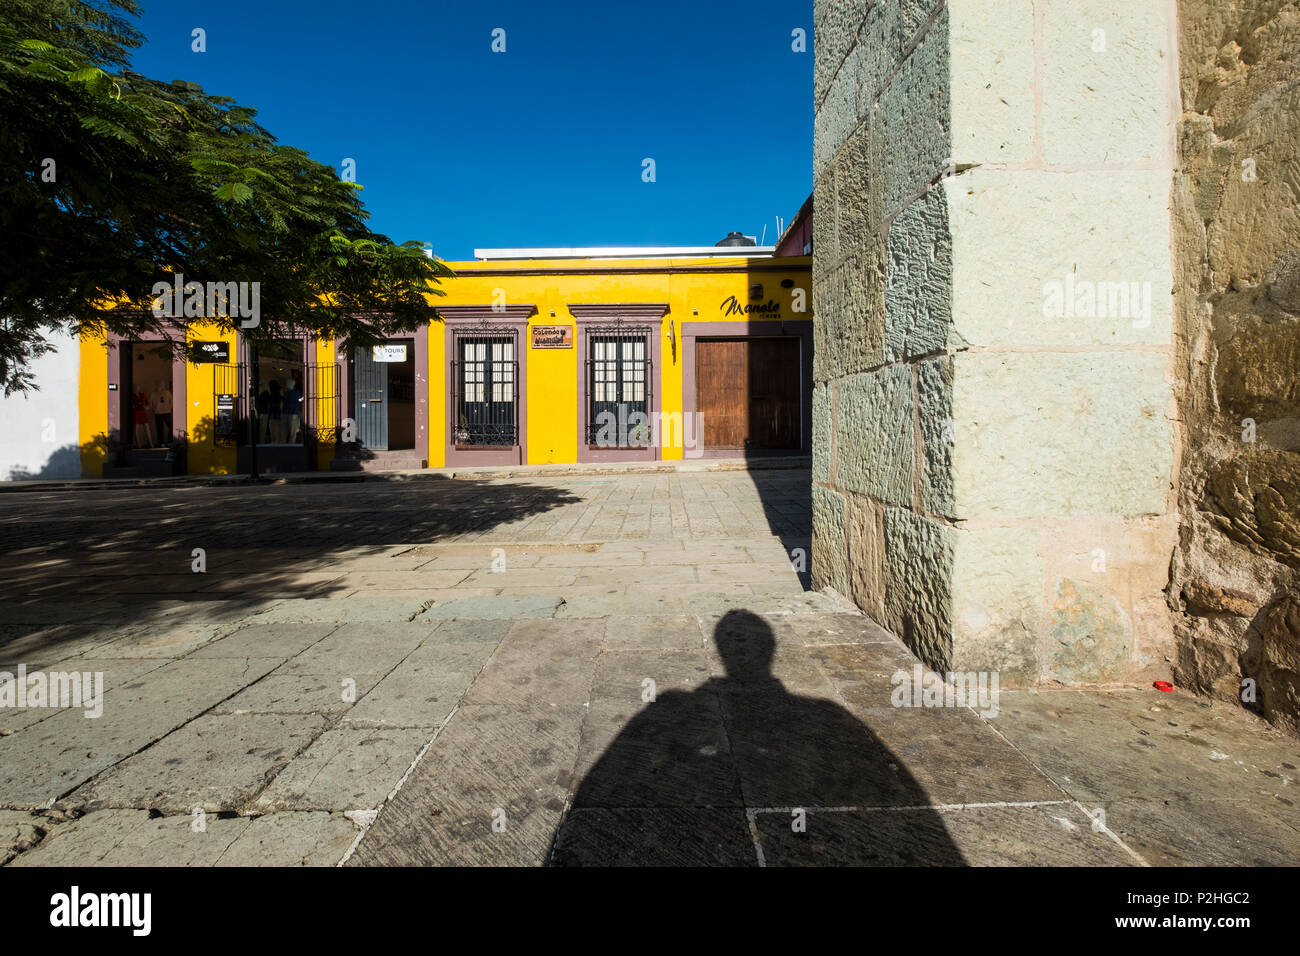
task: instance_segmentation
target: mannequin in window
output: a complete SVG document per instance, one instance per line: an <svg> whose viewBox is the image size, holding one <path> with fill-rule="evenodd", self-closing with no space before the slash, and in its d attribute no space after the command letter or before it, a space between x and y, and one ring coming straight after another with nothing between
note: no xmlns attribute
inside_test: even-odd
<svg viewBox="0 0 1300 956"><path fill-rule="evenodd" d="M302 393L296 378L296 374L291 371L288 381L288 385L282 399L282 421L284 428L284 441L292 444L297 443L297 436L299 429L302 404Z"/></svg>
<svg viewBox="0 0 1300 956"><path fill-rule="evenodd" d="M161 380L156 383L150 399L158 441L160 445L165 446L170 444L172 437L172 395L169 384Z"/></svg>
<svg viewBox="0 0 1300 956"><path fill-rule="evenodd" d="M153 448L153 440L149 420L150 401L148 397L142 389L133 396L134 445L138 448Z"/></svg>

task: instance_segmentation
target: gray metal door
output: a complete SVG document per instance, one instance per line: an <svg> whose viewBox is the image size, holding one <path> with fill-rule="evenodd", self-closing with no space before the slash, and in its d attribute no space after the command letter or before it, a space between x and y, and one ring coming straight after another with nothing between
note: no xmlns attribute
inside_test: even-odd
<svg viewBox="0 0 1300 956"><path fill-rule="evenodd" d="M374 361L372 352L368 350L357 350L354 354L355 386L355 405L359 440L363 447L378 450L386 450L388 446L388 364Z"/></svg>

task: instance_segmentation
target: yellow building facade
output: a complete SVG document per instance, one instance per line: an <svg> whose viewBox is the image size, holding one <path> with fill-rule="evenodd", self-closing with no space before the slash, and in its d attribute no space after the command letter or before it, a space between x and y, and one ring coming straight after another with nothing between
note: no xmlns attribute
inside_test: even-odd
<svg viewBox="0 0 1300 956"><path fill-rule="evenodd" d="M809 258L729 254L721 250L693 256L506 257L448 263L455 273L436 300L441 320L363 353L305 333L251 355L238 334L197 322L175 324L169 337L188 341L194 362L175 358L150 340L81 341L80 420L83 473L90 477L175 473L235 474L249 471L254 438L259 472L521 465L809 454L812 327Z"/></svg>

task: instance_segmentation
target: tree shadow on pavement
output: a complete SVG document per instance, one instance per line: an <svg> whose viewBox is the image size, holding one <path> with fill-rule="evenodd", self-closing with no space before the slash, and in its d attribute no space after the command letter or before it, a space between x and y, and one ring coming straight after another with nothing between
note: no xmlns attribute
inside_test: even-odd
<svg viewBox="0 0 1300 956"><path fill-rule="evenodd" d="M662 692L623 728L579 784L569 812L556 831L550 865L754 865L761 859L767 865L964 865L964 860L927 795L901 762L862 721L833 701L791 694L771 673L776 639L765 620L747 611L732 610L719 621L713 636L727 673L689 691Z"/></svg>
<svg viewBox="0 0 1300 956"><path fill-rule="evenodd" d="M0 495L0 571L7 585L0 599L0 663L49 657L63 646L80 648L95 634L122 627L169 627L185 619L217 625L266 608L272 602L285 599L335 597L356 589L341 576L340 562L375 558L367 568L381 572L385 557L399 556L403 546L474 543L481 535L581 501L563 488L432 477L414 481L374 481L338 483L237 484L203 487L182 484L145 488L23 491ZM492 545L482 545L482 568L490 567ZM195 573L196 548L203 551L204 573ZM414 601L421 597L418 586L407 580Z"/></svg>

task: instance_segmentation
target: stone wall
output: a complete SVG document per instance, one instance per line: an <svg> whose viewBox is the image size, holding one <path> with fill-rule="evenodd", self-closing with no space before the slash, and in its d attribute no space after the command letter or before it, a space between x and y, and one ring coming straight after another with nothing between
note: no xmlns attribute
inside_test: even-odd
<svg viewBox="0 0 1300 956"><path fill-rule="evenodd" d="M815 6L814 283L814 582L846 594L935 668L1000 671L1002 684L1107 684L1170 676L1174 663L1172 612L1164 591L1177 538L1173 298L1170 210L1177 116L1176 25L1173 0L818 0Z"/></svg>
<svg viewBox="0 0 1300 956"><path fill-rule="evenodd" d="M1238 701L1294 732L1300 731L1300 6L1283 0L1183 0L1179 3L1182 118L1175 210L1178 281L1178 372L1185 397L1182 423L1186 452L1179 488L1181 523L1169 597L1176 616L1178 682L1215 697Z"/></svg>

